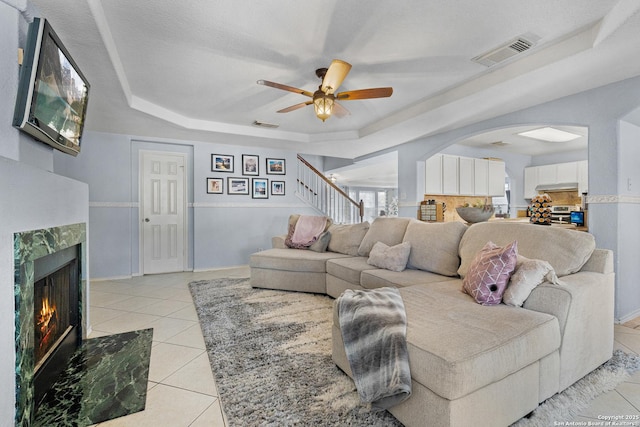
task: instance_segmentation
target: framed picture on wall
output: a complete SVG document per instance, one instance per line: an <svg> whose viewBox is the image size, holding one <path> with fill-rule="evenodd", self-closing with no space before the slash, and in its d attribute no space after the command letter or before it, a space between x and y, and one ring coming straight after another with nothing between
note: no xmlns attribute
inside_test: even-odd
<svg viewBox="0 0 640 427"><path fill-rule="evenodd" d="M214 172L234 172L234 156L230 155L212 154L211 165L211 170Z"/></svg>
<svg viewBox="0 0 640 427"><path fill-rule="evenodd" d="M276 196L284 196L285 194L285 181L271 181L271 195Z"/></svg>
<svg viewBox="0 0 640 427"><path fill-rule="evenodd" d="M207 178L207 193L210 194L223 194L223 178Z"/></svg>
<svg viewBox="0 0 640 427"><path fill-rule="evenodd" d="M269 197L268 190L268 179L262 178L252 178L252 197L256 199L266 199Z"/></svg>
<svg viewBox="0 0 640 427"><path fill-rule="evenodd" d="M227 177L227 194L232 195L249 195L249 178L243 178Z"/></svg>
<svg viewBox="0 0 640 427"><path fill-rule="evenodd" d="M259 175L259 156L255 155L250 155L242 154L242 175Z"/></svg>
<svg viewBox="0 0 640 427"><path fill-rule="evenodd" d="M271 174L284 175L286 174L285 163L285 159L281 159L267 158L266 160L267 174Z"/></svg>

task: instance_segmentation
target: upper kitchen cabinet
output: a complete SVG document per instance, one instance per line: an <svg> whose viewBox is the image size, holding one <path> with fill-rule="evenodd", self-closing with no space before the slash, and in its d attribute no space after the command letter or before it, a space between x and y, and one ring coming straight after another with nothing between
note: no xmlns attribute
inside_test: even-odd
<svg viewBox="0 0 640 427"><path fill-rule="evenodd" d="M538 166L538 172L537 185L546 185L553 184L557 183L557 165L555 164L548 165Z"/></svg>
<svg viewBox="0 0 640 427"><path fill-rule="evenodd" d="M459 195L464 195L471 196L475 195L475 168L474 159L465 157L459 157L458 162L458 172Z"/></svg>
<svg viewBox="0 0 640 427"><path fill-rule="evenodd" d="M489 160L483 159L474 159L474 195L489 195Z"/></svg>
<svg viewBox="0 0 640 427"><path fill-rule="evenodd" d="M425 165L425 194L443 194L442 189L442 161L443 155L438 154L433 156L426 160Z"/></svg>
<svg viewBox="0 0 640 427"><path fill-rule="evenodd" d="M443 155L442 162L442 194L455 195L459 194L459 169L458 165L459 161L459 156Z"/></svg>
<svg viewBox="0 0 640 427"><path fill-rule="evenodd" d="M569 162L567 163L563 163L557 164L556 175L556 179L558 183L565 183L578 182L578 162Z"/></svg>
<svg viewBox="0 0 640 427"><path fill-rule="evenodd" d="M430 194L478 196L504 196L505 170L505 164L501 161L446 155L435 155L425 161L425 194Z"/></svg>
<svg viewBox="0 0 640 427"><path fill-rule="evenodd" d="M562 163L530 167L525 168L524 175L524 197L529 199L537 195L536 187L543 185L576 184L579 192L582 193L588 191L588 161L583 161Z"/></svg>

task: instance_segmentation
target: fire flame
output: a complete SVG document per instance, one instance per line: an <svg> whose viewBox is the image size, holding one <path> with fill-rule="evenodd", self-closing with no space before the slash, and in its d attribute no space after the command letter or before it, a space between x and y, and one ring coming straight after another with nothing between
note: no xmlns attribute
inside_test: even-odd
<svg viewBox="0 0 640 427"><path fill-rule="evenodd" d="M44 298L42 304L36 323L40 330L41 335L45 341L47 335L51 332L49 326L49 324L54 316L56 312L56 308L55 304L50 304L48 299ZM51 326L55 326L55 322L54 324Z"/></svg>

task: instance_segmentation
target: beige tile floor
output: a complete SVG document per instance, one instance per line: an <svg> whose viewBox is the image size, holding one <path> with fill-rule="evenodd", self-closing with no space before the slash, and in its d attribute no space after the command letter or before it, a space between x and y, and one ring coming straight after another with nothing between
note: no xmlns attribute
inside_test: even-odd
<svg viewBox="0 0 640 427"><path fill-rule="evenodd" d="M146 409L141 412L98 424L101 427L146 427L211 427L226 426L197 317L188 287L190 281L227 277L249 277L248 266L197 273L180 273L144 276L128 279L91 282L90 297L90 314L93 337L150 327L154 329ZM569 421L599 422L598 416L617 415L640 415L640 372L614 390L599 397L574 420L558 420L558 424ZM640 330L615 324L615 347L640 355Z"/></svg>

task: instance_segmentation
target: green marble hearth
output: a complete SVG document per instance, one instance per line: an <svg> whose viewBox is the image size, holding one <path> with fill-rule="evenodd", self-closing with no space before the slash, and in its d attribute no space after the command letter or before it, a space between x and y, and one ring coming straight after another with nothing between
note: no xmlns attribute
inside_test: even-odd
<svg viewBox="0 0 640 427"><path fill-rule="evenodd" d="M85 340L69 361L68 367L46 395L37 412L34 426L44 427L85 426L137 412L145 409L147 385L153 330L147 329Z"/></svg>
<svg viewBox="0 0 640 427"><path fill-rule="evenodd" d="M74 246L79 246L78 255L79 259L78 266L79 287L78 292L79 336L85 337L84 329L86 305L86 227L85 223L81 223L43 229L14 233L14 287L15 307L16 397L16 425L23 427L32 426L35 411L34 396L34 265L37 260L46 256Z"/></svg>

